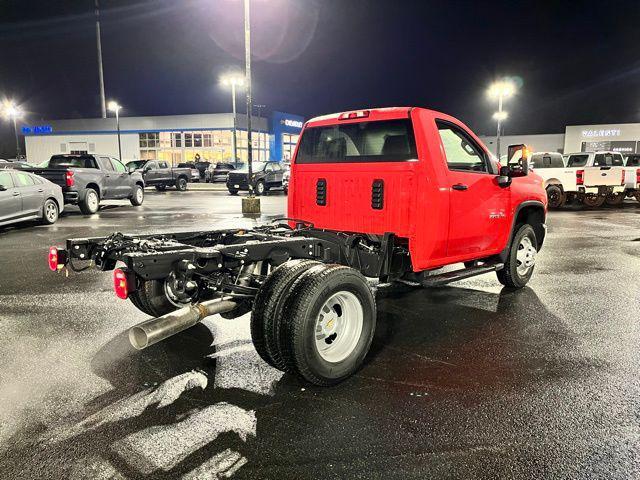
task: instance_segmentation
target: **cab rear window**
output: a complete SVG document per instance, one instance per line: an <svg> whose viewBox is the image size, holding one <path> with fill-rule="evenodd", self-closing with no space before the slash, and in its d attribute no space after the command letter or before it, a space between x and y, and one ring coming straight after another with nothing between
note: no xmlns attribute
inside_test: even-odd
<svg viewBox="0 0 640 480"><path fill-rule="evenodd" d="M417 158L415 142L412 125L410 119L399 119L397 120L373 121L306 128L300 140L295 163L301 164L310 163L349 163L372 162L396 162L409 160Z"/></svg>

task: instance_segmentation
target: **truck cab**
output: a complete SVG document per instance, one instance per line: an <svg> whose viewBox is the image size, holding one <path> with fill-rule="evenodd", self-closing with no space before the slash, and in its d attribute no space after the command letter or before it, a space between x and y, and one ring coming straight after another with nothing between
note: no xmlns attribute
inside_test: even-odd
<svg viewBox="0 0 640 480"><path fill-rule="evenodd" d="M542 245L545 233L544 222L547 199L540 177L527 169L507 184L501 182L501 165L495 161L479 138L464 124L451 116L427 109L406 107L373 109L323 116L308 121L304 127L291 168L288 205L289 216L311 222L316 228L381 236L389 232L408 243L413 271L427 270L458 262L469 262L502 255L515 228L528 217L536 234L537 248Z"/></svg>

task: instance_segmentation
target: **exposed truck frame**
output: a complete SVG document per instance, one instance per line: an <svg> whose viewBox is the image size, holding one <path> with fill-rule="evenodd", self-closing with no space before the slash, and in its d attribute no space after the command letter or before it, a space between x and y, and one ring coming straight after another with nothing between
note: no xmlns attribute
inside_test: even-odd
<svg viewBox="0 0 640 480"><path fill-rule="evenodd" d="M381 174L364 162L338 165L297 165L292 171L293 199L289 198L289 212L312 207L303 220L284 218L272 224L249 229L204 230L150 235L127 235L118 232L106 237L67 240L66 248L50 247L49 267L56 272L67 267L77 272L90 267L114 271L114 290L121 299L129 298L138 309L153 317L129 330L130 342L139 350L187 328L208 315L218 313L229 319L251 312L251 336L257 351L266 362L281 370L294 373L317 385L332 385L350 376L362 363L372 341L376 319L376 304L368 278L384 282L400 281L422 286L435 286L494 271L502 283L513 288L522 288L532 275L537 251L541 248L545 235L546 197L540 177L530 174L527 164L511 167L492 164L484 146L474 137L456 137L464 127L449 116L439 127L446 130L448 147L464 148L463 155L474 154L474 169L465 169L455 162L448 164L441 149L426 153L431 162L412 160L416 147L410 147L408 137L398 139L397 129L423 128L432 136L425 140L418 135L418 149L433 148L438 130L430 131L433 112L423 110L415 114L424 117L425 126L407 123L411 109L382 110L380 119L391 118L392 135L379 133L384 123L374 124L371 134L388 144L389 158L403 157L402 149L407 147L407 162L392 164L392 175L407 174L410 182L426 168L427 179L438 179L416 199L403 187L393 191L398 182L391 177L387 191ZM441 215L449 215L449 197L470 190L474 196L486 198L480 206L470 206L466 217L451 237L457 241L447 250L444 240L448 235L442 220L425 218L425 224L413 230L411 215L425 217L418 207L421 203L442 204ZM339 182L352 182L354 174L365 190L354 193L353 204L371 218L340 214L343 197ZM355 134L368 127L369 117L361 111L339 115L351 123L366 121ZM398 220L383 208L397 197L410 203L403 207L393 203L393 211L410 212ZM340 227L371 221L378 214L377 226L352 230ZM322 117L316 124L330 126L332 120ZM445 191L440 185L449 181L458 182ZM460 263L465 265L453 270L439 268ZM317 218L322 227L308 220ZM394 231L379 230L386 225ZM447 169L453 178L446 180Z"/></svg>

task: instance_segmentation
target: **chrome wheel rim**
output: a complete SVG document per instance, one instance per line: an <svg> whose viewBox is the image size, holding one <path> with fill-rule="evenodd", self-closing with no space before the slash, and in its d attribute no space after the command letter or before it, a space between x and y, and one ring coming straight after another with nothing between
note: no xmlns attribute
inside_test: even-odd
<svg viewBox="0 0 640 480"><path fill-rule="evenodd" d="M516 256L517 266L517 271L520 276L524 276L532 269L535 264L535 260L537 252L529 236L524 236L519 243Z"/></svg>
<svg viewBox="0 0 640 480"><path fill-rule="evenodd" d="M361 336L364 320L363 307L355 294L347 291L341 291L332 295L323 305L316 319L314 332L316 349L321 357L327 362L334 363L342 361L351 355L355 349Z"/></svg>
<svg viewBox="0 0 640 480"><path fill-rule="evenodd" d="M91 211L97 211L98 207L98 198L96 193L94 192L90 192L87 196L87 203Z"/></svg>
<svg viewBox="0 0 640 480"><path fill-rule="evenodd" d="M256 186L256 190L258 194L263 194L264 192L264 184L263 184L259 182Z"/></svg>
<svg viewBox="0 0 640 480"><path fill-rule="evenodd" d="M139 204L140 203L143 201L143 190L140 188L138 188L135 195L136 195L136 200Z"/></svg>
<svg viewBox="0 0 640 480"><path fill-rule="evenodd" d="M53 222L56 220L57 216L57 209L56 205L51 202L48 202L46 206L45 213L46 217L48 221Z"/></svg>

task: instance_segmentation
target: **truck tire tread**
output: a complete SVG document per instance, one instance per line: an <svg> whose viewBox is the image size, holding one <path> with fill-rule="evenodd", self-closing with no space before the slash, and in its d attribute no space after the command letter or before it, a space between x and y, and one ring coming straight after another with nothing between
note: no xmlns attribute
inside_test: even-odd
<svg viewBox="0 0 640 480"><path fill-rule="evenodd" d="M290 292L290 288L297 278L304 272L320 262L303 259L286 262L275 269L267 278L259 290L255 298L250 322L252 341L260 357L273 367L283 371L289 371L279 352L275 326L282 315L282 309Z"/></svg>
<svg viewBox="0 0 640 480"><path fill-rule="evenodd" d="M364 277L355 269L341 265L323 265L308 270L295 281L284 307L279 335L281 352L289 370L293 370L306 381L319 386L327 386L336 384L353 374L361 365L369 349L374 336L376 319L376 307L374 298ZM327 375L322 375L319 371L322 367L317 358L310 361L309 350L306 343L310 337L308 333L308 324L315 321L317 314L315 307L322 304L325 296L340 290L340 285L349 286L350 290L358 293L364 312L363 333L356 348L349 357L329 368ZM311 358L320 356L314 351Z"/></svg>

